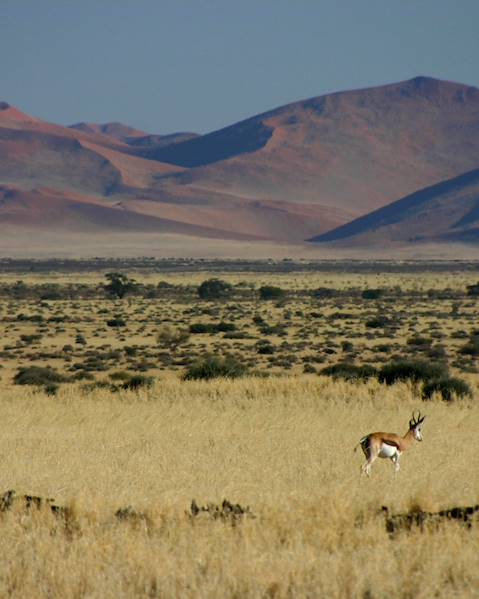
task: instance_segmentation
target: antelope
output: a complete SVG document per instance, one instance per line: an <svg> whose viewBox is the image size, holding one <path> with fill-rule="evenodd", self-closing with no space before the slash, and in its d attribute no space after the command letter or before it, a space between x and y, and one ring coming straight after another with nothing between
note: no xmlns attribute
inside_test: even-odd
<svg viewBox="0 0 479 599"><path fill-rule="evenodd" d="M394 433L377 432L371 433L362 438L354 449L354 452L360 444L366 458L366 462L361 466L361 473L365 473L370 477L371 466L377 458L387 458L391 459L395 466L396 474L400 469L400 457L403 452L407 450L413 445L414 441L422 441L422 434L421 429L425 416L421 417L420 411L416 419L413 411L412 418L409 422L409 429L403 437Z"/></svg>

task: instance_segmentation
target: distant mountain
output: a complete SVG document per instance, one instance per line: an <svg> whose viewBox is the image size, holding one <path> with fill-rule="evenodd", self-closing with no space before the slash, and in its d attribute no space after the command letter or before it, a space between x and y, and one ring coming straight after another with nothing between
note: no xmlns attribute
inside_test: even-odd
<svg viewBox="0 0 479 599"><path fill-rule="evenodd" d="M468 86L422 77L418 77L409 81L361 90L341 92L292 103L200 137L169 147L144 151L143 156L186 168L179 180L185 185L223 191L250 199L273 199L297 203L302 202L331 207L342 212L344 221L382 206L413 191L476 167L479 148L479 90Z"/></svg>
<svg viewBox="0 0 479 599"><path fill-rule="evenodd" d="M69 126L68 128L90 134L99 134L110 137L117 141L134 146L153 148L158 149L166 146L198 137L198 134L182 132L164 135L150 134L118 122L110 122L101 124L95 123L80 122Z"/></svg>
<svg viewBox="0 0 479 599"><path fill-rule="evenodd" d="M120 141L124 141L129 138L143 137L147 135L147 133L136 129L118 122L110 122L102 124L94 123L80 122L70 126L68 128L88 133L94 134L98 133L112 137Z"/></svg>
<svg viewBox="0 0 479 599"><path fill-rule="evenodd" d="M336 242L345 245L382 245L394 242L405 243L431 241L457 241L464 242L479 241L479 168L456 177L418 191L399 200L319 236L313 237L310 241L319 243Z"/></svg>
<svg viewBox="0 0 479 599"><path fill-rule="evenodd" d="M479 152L479 90L469 86L419 76L408 81L365 89L328 94L286 105L207 134L179 133L166 136L148 134L119 123L79 123L67 128L27 115L6 103L0 103L0 185L11 190L8 202L0 202L0 227L8 221L11 228L30 222L28 210L47 227L50 220L39 219L40 205L55 206L55 226L75 227L75 220L88 209L89 218L81 220L92 228L123 231L127 214L128 231L177 231L182 223L182 234L200 237L216 235L224 239L260 239L281 243L304 243L304 239L314 238L411 194L477 168ZM461 233L457 227L447 231L429 232L424 228L411 233L408 239L426 237L449 241ZM72 195L81 199L81 209L71 210ZM12 215L12 201L25 208ZM474 227L466 227L469 239L474 236Z"/></svg>

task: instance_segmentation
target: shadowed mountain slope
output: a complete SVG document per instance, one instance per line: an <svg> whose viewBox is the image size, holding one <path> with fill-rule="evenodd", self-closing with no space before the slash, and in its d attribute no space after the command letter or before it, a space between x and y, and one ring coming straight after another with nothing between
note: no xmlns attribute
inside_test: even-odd
<svg viewBox="0 0 479 599"><path fill-rule="evenodd" d="M324 234L314 237L309 241L318 242L333 242L363 244L427 241L479 241L479 169L475 169L457 177L420 190L410 195Z"/></svg>
<svg viewBox="0 0 479 599"><path fill-rule="evenodd" d="M156 151L145 151L144 156L189 168L178 179L181 184L208 190L213 189L252 199L272 199L291 202L319 203L345 212L345 220L350 215L361 215L418 189L474 168L479 150L479 90L468 86L421 77L409 81L367 89L335 93L290 104L257 116L221 130Z"/></svg>

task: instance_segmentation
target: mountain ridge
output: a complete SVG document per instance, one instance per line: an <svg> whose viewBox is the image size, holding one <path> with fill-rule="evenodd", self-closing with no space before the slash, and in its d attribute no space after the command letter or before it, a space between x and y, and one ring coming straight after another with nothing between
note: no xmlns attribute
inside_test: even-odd
<svg viewBox="0 0 479 599"><path fill-rule="evenodd" d="M356 90L341 91L292 102L203 135L181 133L164 136L141 131L120 123L78 123L68 128L29 116L5 102L0 103L0 184L14 186L21 193L44 188L55 190L55 210L63 211L58 194L65 196L64 222L73 227L73 212L67 208L72 193L80 194L86 202L122 205L123 210L142 215L129 220L139 232L152 229L147 222L185 223L184 233L202 237L206 229L217 229L221 238L255 238L281 243L304 243L412 194L476 169L479 152L479 88L420 76L410 80ZM22 214L18 213L9 225L22 227ZM439 239L446 242L459 233L452 230ZM457 221L468 216L460 211ZM100 214L95 207L90 214Z"/></svg>

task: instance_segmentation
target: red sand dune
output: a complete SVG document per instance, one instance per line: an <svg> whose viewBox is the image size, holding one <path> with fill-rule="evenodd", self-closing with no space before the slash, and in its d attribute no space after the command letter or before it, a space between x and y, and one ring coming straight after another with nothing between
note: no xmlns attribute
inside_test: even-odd
<svg viewBox="0 0 479 599"><path fill-rule="evenodd" d="M88 226L109 229L123 226L126 213L136 229L177 230L181 223L188 234L250 237L294 243L323 233L411 193L476 168L479 151L479 89L419 76L412 80L374 88L330 94L289 104L206 135L181 134L170 136L152 136L115 122L102 125L83 123L71 128L55 125L27 115L4 103L0 103L0 183L17 189L13 200L37 213L43 201L52 215L53 205L57 222L70 222L81 215ZM0 223L12 217L11 202L0 206ZM71 211L71 193L89 199L76 202L87 209ZM20 226L20 216L28 221L27 208L17 214L15 222ZM50 192L29 191L47 187ZM35 204L29 193L37 194ZM50 219L42 219L46 228Z"/></svg>

